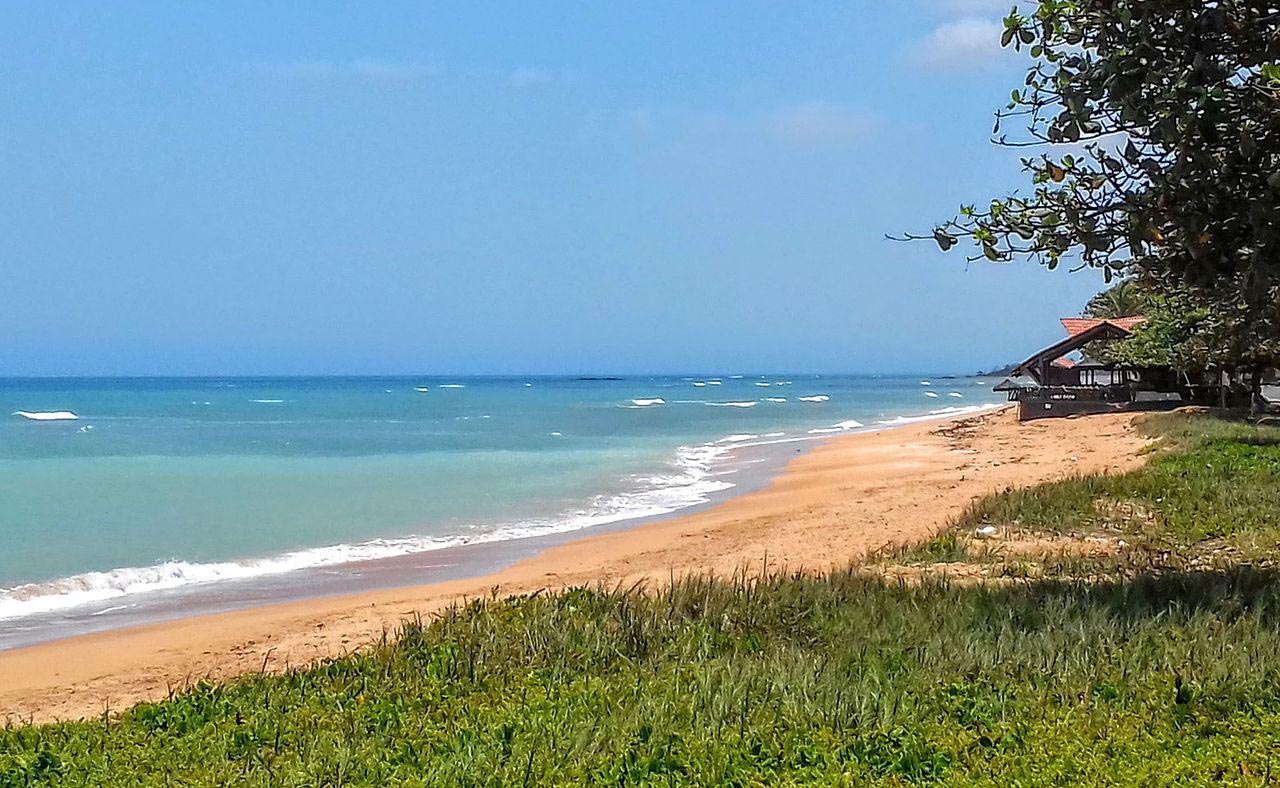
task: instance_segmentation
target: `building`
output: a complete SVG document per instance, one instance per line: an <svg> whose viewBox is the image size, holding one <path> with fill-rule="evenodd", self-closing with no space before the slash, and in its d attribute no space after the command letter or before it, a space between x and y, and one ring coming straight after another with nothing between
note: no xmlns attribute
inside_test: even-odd
<svg viewBox="0 0 1280 788"><path fill-rule="evenodd" d="M1018 402L1020 420L1124 410L1149 410L1175 407L1182 403L1187 393L1182 376L1172 368L1103 363L1092 359L1087 354L1102 345L1129 337L1144 318L1135 316L1113 319L1061 318L1067 337L1038 352L1013 368L1007 378L994 387L994 391L1007 393L1009 401Z"/></svg>

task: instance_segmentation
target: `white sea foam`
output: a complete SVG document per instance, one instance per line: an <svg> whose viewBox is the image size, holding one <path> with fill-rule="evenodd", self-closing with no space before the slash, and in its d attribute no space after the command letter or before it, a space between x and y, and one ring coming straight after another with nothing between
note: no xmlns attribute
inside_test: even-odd
<svg viewBox="0 0 1280 788"><path fill-rule="evenodd" d="M756 382L755 385L759 387L770 387L772 384L769 382Z"/></svg>
<svg viewBox="0 0 1280 788"><path fill-rule="evenodd" d="M631 402L632 406L639 407L648 407L665 405L666 401L662 398L658 397L652 398L642 398L632 399Z"/></svg>
<svg viewBox="0 0 1280 788"><path fill-rule="evenodd" d="M707 405L717 407L724 407L747 408L756 406L757 402L755 401L730 401L728 402L706 402Z"/></svg>
<svg viewBox="0 0 1280 788"><path fill-rule="evenodd" d="M925 397L936 398L939 396L936 392L929 391L924 393Z"/></svg>
<svg viewBox="0 0 1280 788"><path fill-rule="evenodd" d="M964 396L959 392L952 391L947 393L949 397L957 398L961 398Z"/></svg>
<svg viewBox="0 0 1280 788"><path fill-rule="evenodd" d="M707 382L701 381L696 381L691 384L695 387L704 387L708 385Z"/></svg>
<svg viewBox="0 0 1280 788"><path fill-rule="evenodd" d="M550 518L527 520L471 529L469 533L449 536L376 539L356 544L340 544L294 551L268 558L202 563L175 560L144 567L126 567L103 572L89 572L53 581L0 589L0 620L62 610L146 593L233 580L243 580L303 570L432 551L455 546L493 542L572 531L625 520L658 516L710 501L710 495L732 488L733 483L715 477L712 464L733 446L707 444L679 449L668 471L638 480L641 489L621 494L597 496L582 508Z"/></svg>
<svg viewBox="0 0 1280 788"><path fill-rule="evenodd" d="M761 437L768 438L773 438L785 436L786 432L770 432L765 434Z"/></svg>
<svg viewBox="0 0 1280 788"><path fill-rule="evenodd" d="M717 379L711 380L706 381L707 385L711 385L716 386L722 385L722 381Z"/></svg>
<svg viewBox="0 0 1280 788"><path fill-rule="evenodd" d="M822 434L843 432L863 427L862 423L855 420L846 420L827 428L819 428L807 430L808 434Z"/></svg>
<svg viewBox="0 0 1280 788"><path fill-rule="evenodd" d="M429 387L425 386L417 386L414 390L420 393L429 393Z"/></svg>
<svg viewBox="0 0 1280 788"><path fill-rule="evenodd" d="M76 420L80 418L78 415L70 411L26 411L20 410L12 413L12 415L35 421L53 421Z"/></svg>
<svg viewBox="0 0 1280 788"><path fill-rule="evenodd" d="M554 431L549 434L554 437L562 437L562 433L558 431Z"/></svg>
<svg viewBox="0 0 1280 788"><path fill-rule="evenodd" d="M115 605L96 611L90 615L94 617L121 610L130 608L132 605L125 604L121 605Z"/></svg>
<svg viewBox="0 0 1280 788"><path fill-rule="evenodd" d="M952 417L959 415L980 413L1003 407L1003 403L966 406L952 406L934 410L922 415L900 416L890 419L877 421L876 425L887 426L897 426Z"/></svg>
<svg viewBox="0 0 1280 788"><path fill-rule="evenodd" d="M919 385L928 386L932 386L931 381L927 380L921 380Z"/></svg>
<svg viewBox="0 0 1280 788"><path fill-rule="evenodd" d="M830 397L827 395L813 395L811 396L805 396L799 397L799 401L815 403L830 401Z"/></svg>
<svg viewBox="0 0 1280 788"><path fill-rule="evenodd" d="M754 434L733 434L720 439L716 443L738 443L757 439L762 436Z"/></svg>
<svg viewBox="0 0 1280 788"><path fill-rule="evenodd" d="M461 389L466 387L465 384L441 384L438 388L447 389Z"/></svg>
<svg viewBox="0 0 1280 788"><path fill-rule="evenodd" d="M772 403L783 403L787 402L787 398L783 397L766 397L765 400Z"/></svg>
<svg viewBox="0 0 1280 788"><path fill-rule="evenodd" d="M253 403L266 404L280 404L285 401L281 399L252 399L248 401Z"/></svg>

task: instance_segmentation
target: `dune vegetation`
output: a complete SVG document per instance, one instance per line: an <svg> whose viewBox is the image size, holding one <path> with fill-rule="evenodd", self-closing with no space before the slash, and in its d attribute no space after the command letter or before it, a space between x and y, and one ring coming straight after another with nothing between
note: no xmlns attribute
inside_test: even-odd
<svg viewBox="0 0 1280 788"><path fill-rule="evenodd" d="M1265 785L1280 768L1280 660L1280 593L1272 558L1280 529L1280 430L1203 416L1173 414L1146 419L1143 427L1159 438L1144 469L1121 475L1072 479L980 500L946 532L924 544L878 554L832 575L683 579L664 589L589 589L473 603L430 621L408 623L398 635L363 653L283 674L192 686L163 702L142 704L110 719L0 729L0 786L57 785L916 785Z"/></svg>

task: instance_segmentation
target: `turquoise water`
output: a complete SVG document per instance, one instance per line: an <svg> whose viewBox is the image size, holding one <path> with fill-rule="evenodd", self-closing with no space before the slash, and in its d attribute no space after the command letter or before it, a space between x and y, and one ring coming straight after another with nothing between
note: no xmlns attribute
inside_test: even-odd
<svg viewBox="0 0 1280 788"><path fill-rule="evenodd" d="M734 486L733 475L716 463L729 447L779 441L801 441L955 408L971 408L996 402L987 382L969 378L932 380L924 386L920 377L641 377L612 380L561 378L476 378L3 380L0 389L0 620L151 591L431 550L439 547L564 531L679 510Z"/></svg>

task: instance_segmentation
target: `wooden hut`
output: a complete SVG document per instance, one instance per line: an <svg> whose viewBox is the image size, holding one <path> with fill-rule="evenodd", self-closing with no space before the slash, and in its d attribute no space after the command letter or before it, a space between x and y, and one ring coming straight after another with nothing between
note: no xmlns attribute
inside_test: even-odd
<svg viewBox="0 0 1280 788"><path fill-rule="evenodd" d="M1007 393L1008 399L1019 403L1019 416L1021 420L1122 410L1145 410L1175 407L1183 402L1185 392L1177 372L1168 367L1147 367L1099 362L1088 357L1087 351L1099 345L1127 338L1144 319L1136 316L1115 319L1061 318L1067 337L1036 353L1012 369L1009 377L994 387L994 391Z"/></svg>

